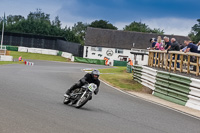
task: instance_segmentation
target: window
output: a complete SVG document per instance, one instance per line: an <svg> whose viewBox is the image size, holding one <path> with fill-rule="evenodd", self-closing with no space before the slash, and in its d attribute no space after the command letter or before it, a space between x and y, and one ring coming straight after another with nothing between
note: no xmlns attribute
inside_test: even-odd
<svg viewBox="0 0 200 133"><path fill-rule="evenodd" d="M123 54L123 49L115 49L115 53L118 53Z"/></svg>
<svg viewBox="0 0 200 133"><path fill-rule="evenodd" d="M91 51L102 51L102 47L91 47Z"/></svg>
<svg viewBox="0 0 200 133"><path fill-rule="evenodd" d="M144 56L143 54L141 60L143 61L144 60Z"/></svg>

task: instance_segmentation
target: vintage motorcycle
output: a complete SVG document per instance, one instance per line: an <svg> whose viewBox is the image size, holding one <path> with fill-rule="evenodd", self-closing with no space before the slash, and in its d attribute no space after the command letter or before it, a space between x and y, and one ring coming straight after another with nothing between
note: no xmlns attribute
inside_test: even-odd
<svg viewBox="0 0 200 133"><path fill-rule="evenodd" d="M93 83L87 83L80 88L78 88L76 89L71 92L69 97L64 97L64 99L63 103L66 104L75 105L76 108L80 108L88 102L92 97L92 95L97 88L97 85Z"/></svg>

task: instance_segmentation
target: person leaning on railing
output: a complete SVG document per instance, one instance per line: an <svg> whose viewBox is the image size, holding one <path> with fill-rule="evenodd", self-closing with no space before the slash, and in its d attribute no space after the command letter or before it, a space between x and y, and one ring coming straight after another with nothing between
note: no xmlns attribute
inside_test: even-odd
<svg viewBox="0 0 200 133"><path fill-rule="evenodd" d="M189 52L200 53L200 51L198 51L198 46L194 44L189 40L185 40L184 42L187 47L188 48L184 51L185 53L191 51Z"/></svg>
<svg viewBox="0 0 200 133"><path fill-rule="evenodd" d="M198 51L198 46L194 44L189 40L185 40L184 42L187 47L187 48L184 52L186 53L190 51L191 52L197 53L200 54L200 51ZM195 62L198 60L194 57L193 56L193 61ZM196 66L193 66L193 71L196 71Z"/></svg>
<svg viewBox="0 0 200 133"><path fill-rule="evenodd" d="M175 38L171 38L171 46L170 51L180 51L179 43L177 42ZM178 53L177 58L178 61L180 59L180 55ZM180 64L178 62L177 64L177 68L180 68ZM173 55L173 60L175 57L175 55ZM174 67L174 62L172 63L173 65Z"/></svg>

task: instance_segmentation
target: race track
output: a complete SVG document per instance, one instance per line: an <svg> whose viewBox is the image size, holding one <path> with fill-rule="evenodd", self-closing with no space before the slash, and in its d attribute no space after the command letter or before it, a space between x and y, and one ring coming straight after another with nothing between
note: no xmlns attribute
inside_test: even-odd
<svg viewBox="0 0 200 133"><path fill-rule="evenodd" d="M200 133L200 120L183 114L137 98L131 96L116 90L102 83L101 82L99 94L86 104L83 108L79 109L63 104L63 95L67 88L68 88L81 78L86 73L80 70L86 68L105 68L106 66L93 65L89 64L52 62L46 61L33 61L35 66L28 66L16 64L12 65L1 65L0 68L0 133Z"/></svg>

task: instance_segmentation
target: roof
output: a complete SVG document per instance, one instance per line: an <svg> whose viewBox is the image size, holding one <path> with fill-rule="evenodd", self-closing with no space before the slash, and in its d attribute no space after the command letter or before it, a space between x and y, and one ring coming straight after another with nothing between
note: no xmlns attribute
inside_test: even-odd
<svg viewBox="0 0 200 133"><path fill-rule="evenodd" d="M183 44L184 40L188 39L190 38L186 36L170 35L162 35L151 33L134 32L128 31L113 30L107 29L94 28L88 27L86 33L85 42L85 46L104 47L112 48L129 49L134 48L141 49L145 49L149 47L151 47L150 39L153 38L157 38L157 36L161 36L163 38L164 36L168 36L170 38L175 37L178 42ZM135 44L133 48L133 43Z"/></svg>

